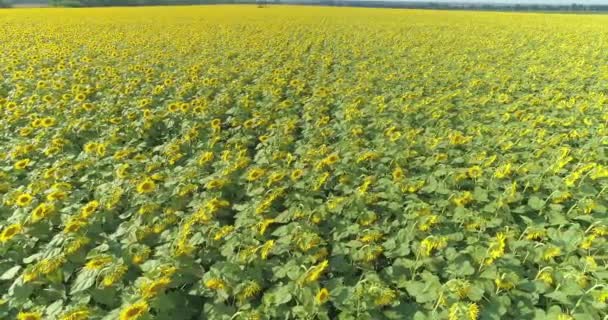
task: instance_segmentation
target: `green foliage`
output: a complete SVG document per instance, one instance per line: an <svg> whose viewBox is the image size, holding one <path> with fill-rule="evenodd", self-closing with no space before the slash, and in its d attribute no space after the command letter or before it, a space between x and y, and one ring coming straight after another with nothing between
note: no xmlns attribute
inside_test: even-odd
<svg viewBox="0 0 608 320"><path fill-rule="evenodd" d="M399 11L280 6L260 10L253 6L195 6L183 7L5 10L0 17L0 41L4 46L0 64L0 319L36 320L353 319L425 319L434 320L521 319L604 319L608 311L608 224L606 190L608 186L608 74L605 36L608 17L421 11Z"/></svg>

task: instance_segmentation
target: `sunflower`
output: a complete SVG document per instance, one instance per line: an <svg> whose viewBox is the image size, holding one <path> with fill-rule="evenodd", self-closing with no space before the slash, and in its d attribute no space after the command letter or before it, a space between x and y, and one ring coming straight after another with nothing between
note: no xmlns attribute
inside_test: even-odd
<svg viewBox="0 0 608 320"><path fill-rule="evenodd" d="M84 151L87 153L93 153L97 152L98 147L98 143L94 142L87 142L84 147Z"/></svg>
<svg viewBox="0 0 608 320"><path fill-rule="evenodd" d="M82 228L87 226L86 222L76 220L68 222L63 230L64 233L74 233L78 232Z"/></svg>
<svg viewBox="0 0 608 320"><path fill-rule="evenodd" d="M23 170L30 165L31 161L30 159L23 159L18 161L14 164L14 168L18 170Z"/></svg>
<svg viewBox="0 0 608 320"><path fill-rule="evenodd" d="M471 178L475 179L480 177L481 176L483 172L480 166L474 166L467 169L467 175Z"/></svg>
<svg viewBox="0 0 608 320"><path fill-rule="evenodd" d="M40 205L33 210L31 214L32 222L35 223L44 219L54 212L55 208L54 205L47 203L41 203Z"/></svg>
<svg viewBox="0 0 608 320"><path fill-rule="evenodd" d="M4 243L9 241L10 240L15 236L21 233L23 229L23 228L21 224L14 224L7 226L0 234L0 243Z"/></svg>
<svg viewBox="0 0 608 320"><path fill-rule="evenodd" d="M301 169L297 169L293 170L290 176L290 177L293 181L297 181L298 180L304 175L304 171Z"/></svg>
<svg viewBox="0 0 608 320"><path fill-rule="evenodd" d="M329 292L327 288L321 288L318 292L315 297L315 300L318 304L322 304L326 302L329 298Z"/></svg>
<svg viewBox="0 0 608 320"><path fill-rule="evenodd" d="M102 280L102 285L105 287L109 287L113 285L123 278L123 276L127 273L128 269L127 265L121 264L106 274L105 275Z"/></svg>
<svg viewBox="0 0 608 320"><path fill-rule="evenodd" d="M219 119L213 119L211 122L211 126L214 131L216 132L220 130L221 128L221 120Z"/></svg>
<svg viewBox="0 0 608 320"><path fill-rule="evenodd" d="M49 117L47 117L42 119L42 124L41 122L42 127L48 128L53 126L57 123L56 122L55 118Z"/></svg>
<svg viewBox="0 0 608 320"><path fill-rule="evenodd" d="M147 313L149 308L148 304L144 301L140 301L136 303L128 306L122 309L120 313L120 320L134 320L138 319L146 313Z"/></svg>
<svg viewBox="0 0 608 320"><path fill-rule="evenodd" d="M221 279L217 278L212 278L204 282L205 287L206 287L212 290L222 290L226 287L226 283Z"/></svg>
<svg viewBox="0 0 608 320"><path fill-rule="evenodd" d="M63 200L67 197L67 193L66 192L57 190L50 193L46 197L48 201L56 201Z"/></svg>
<svg viewBox="0 0 608 320"><path fill-rule="evenodd" d="M42 320L42 313L40 312L19 312L19 314L17 316L17 320Z"/></svg>
<svg viewBox="0 0 608 320"><path fill-rule="evenodd" d="M208 163L213 160L214 156L213 152L212 152L206 151L208 152L203 152L199 157L197 163L198 161L198 165L202 166Z"/></svg>
<svg viewBox="0 0 608 320"><path fill-rule="evenodd" d="M155 182L151 179L148 178L146 179L137 185L137 192L141 194L150 193L156 190L156 186Z"/></svg>
<svg viewBox="0 0 608 320"><path fill-rule="evenodd" d="M178 112L180 110L180 106L179 103L175 102L171 103L170 103L168 107L168 111L172 113Z"/></svg>
<svg viewBox="0 0 608 320"><path fill-rule="evenodd" d="M84 102L86 99L87 98L85 94L84 93L80 93L78 94L73 98L78 102Z"/></svg>
<svg viewBox="0 0 608 320"><path fill-rule="evenodd" d="M159 279L145 283L140 289L142 297L146 299L152 298L164 291L167 286L171 283L171 279L168 277L161 277Z"/></svg>
<svg viewBox="0 0 608 320"><path fill-rule="evenodd" d="M87 218L89 218L98 208L100 204L99 201L95 200L93 200L89 202L84 206L82 207L81 212L81 216L86 219Z"/></svg>
<svg viewBox="0 0 608 320"><path fill-rule="evenodd" d="M86 320L90 318L90 311L86 309L82 308L76 310L70 311L63 314L59 319L62 320Z"/></svg>
<svg viewBox="0 0 608 320"><path fill-rule="evenodd" d="M31 126L35 128L38 128L42 126L42 119L38 118L34 119L31 123Z"/></svg>
<svg viewBox="0 0 608 320"><path fill-rule="evenodd" d="M17 197L15 202L18 206L23 207L27 206L31 203L33 198L30 194L24 193L23 193L18 196Z"/></svg>
<svg viewBox="0 0 608 320"><path fill-rule="evenodd" d="M257 282L253 281L247 281L245 285L243 287L239 295L238 295L240 300L245 300L254 297L260 292L261 292L262 288Z"/></svg>
<svg viewBox="0 0 608 320"><path fill-rule="evenodd" d="M257 168L253 168L248 171L246 180L252 182L257 180L262 176L263 176L265 171L263 169Z"/></svg>
<svg viewBox="0 0 608 320"><path fill-rule="evenodd" d="M19 130L19 135L23 137L27 137L28 136L33 132L33 129L30 127L24 127L20 129Z"/></svg>
<svg viewBox="0 0 608 320"><path fill-rule="evenodd" d="M95 257L88 261L85 266L84 268L88 270L98 270L110 264L113 260L111 256L98 256L100 257Z"/></svg>

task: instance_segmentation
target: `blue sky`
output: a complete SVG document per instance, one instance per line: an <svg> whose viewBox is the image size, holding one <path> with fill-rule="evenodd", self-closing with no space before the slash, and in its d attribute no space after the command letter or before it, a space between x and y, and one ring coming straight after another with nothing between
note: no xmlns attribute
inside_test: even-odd
<svg viewBox="0 0 608 320"><path fill-rule="evenodd" d="M554 4L559 5L582 4L608 4L608 0L378 0L381 1L408 2L436 2L451 3L449 2L458 3L489 3L512 4Z"/></svg>
<svg viewBox="0 0 608 320"><path fill-rule="evenodd" d="M554 4L559 5L582 4L608 4L608 0L377 0L380 1L409 2L424 2L461 3L489 3L512 4ZM290 1L288 0L282 0L285 1Z"/></svg>
<svg viewBox="0 0 608 320"><path fill-rule="evenodd" d="M464 3L491 3L514 4L558 4L560 5L576 3L577 4L608 4L608 0L382 0L384 1L407 2L443 2L447 3L451 2Z"/></svg>

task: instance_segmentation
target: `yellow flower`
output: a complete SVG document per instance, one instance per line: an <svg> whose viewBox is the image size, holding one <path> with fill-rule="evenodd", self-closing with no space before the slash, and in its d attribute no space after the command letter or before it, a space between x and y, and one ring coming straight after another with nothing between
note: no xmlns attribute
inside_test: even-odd
<svg viewBox="0 0 608 320"><path fill-rule="evenodd" d="M479 307L474 303L470 303L468 306L467 311L468 319L471 320L476 320L479 316Z"/></svg>
<svg viewBox="0 0 608 320"><path fill-rule="evenodd" d="M393 290L389 288L383 288L375 299L374 304L378 306L386 306L391 304L396 300L397 296L397 295L394 290Z"/></svg>
<svg viewBox="0 0 608 320"><path fill-rule="evenodd" d="M65 233L75 233L79 231L81 229L87 226L87 223L83 221L77 220L73 220L69 222L68 222L64 228L63 231Z"/></svg>
<svg viewBox="0 0 608 320"><path fill-rule="evenodd" d="M211 126L213 130L213 131L217 132L217 131L221 130L221 120L216 118L211 121Z"/></svg>
<svg viewBox="0 0 608 320"><path fill-rule="evenodd" d="M205 187L210 190L213 190L222 188L227 182L225 179L219 178L215 178L217 179L210 180L210 181L206 183Z"/></svg>
<svg viewBox="0 0 608 320"><path fill-rule="evenodd" d="M423 257L424 256L430 256L434 249L435 250L439 250L444 248L447 247L447 237L441 236L443 237L430 236L421 241L421 242L419 250Z"/></svg>
<svg viewBox="0 0 608 320"><path fill-rule="evenodd" d="M55 125L56 123L56 122L55 118L49 117L45 117L47 118L43 118L42 121L41 125L46 128L48 128Z"/></svg>
<svg viewBox="0 0 608 320"><path fill-rule="evenodd" d="M274 172L269 176L267 186L271 186L273 184L281 181L285 176L285 174L280 172Z"/></svg>
<svg viewBox="0 0 608 320"><path fill-rule="evenodd" d="M304 172L302 169L297 169L293 170L290 176L290 177L293 181L297 181L298 180L303 176Z"/></svg>
<svg viewBox="0 0 608 320"><path fill-rule="evenodd" d="M82 102L86 99L86 95L83 93L79 93L73 98L78 102Z"/></svg>
<svg viewBox="0 0 608 320"><path fill-rule="evenodd" d="M150 193L156 190L156 186L155 182L151 179L145 179L145 180L138 184L137 187L137 192L141 194Z"/></svg>
<svg viewBox="0 0 608 320"><path fill-rule="evenodd" d="M326 165L330 166L334 164L340 159L338 155L336 154L332 154L330 155L324 159L322 161L323 164Z"/></svg>
<svg viewBox="0 0 608 320"><path fill-rule="evenodd" d="M48 201L56 201L63 200L67 198L67 194L66 192L57 190L58 191L53 191L46 196L48 197L46 197Z"/></svg>
<svg viewBox="0 0 608 320"><path fill-rule="evenodd" d="M62 320L88 320L90 316L90 311L86 309L79 309L77 310L71 311L64 314L58 319Z"/></svg>
<svg viewBox="0 0 608 320"><path fill-rule="evenodd" d="M40 312L19 312L19 314L17 316L17 320L42 320L42 313Z"/></svg>
<svg viewBox="0 0 608 320"><path fill-rule="evenodd" d="M156 296L165 290L167 286L171 283L171 279L168 277L163 277L146 283L140 288L141 296L146 299L152 298Z"/></svg>
<svg viewBox="0 0 608 320"><path fill-rule="evenodd" d="M499 289L503 289L508 290L513 288L514 286L513 282L512 282L508 279L506 279L503 277L499 278L497 278L494 280L495 284Z"/></svg>
<svg viewBox="0 0 608 320"><path fill-rule="evenodd" d="M5 243L9 241L15 236L21 233L23 229L22 225L17 223L18 224L13 224L8 226L4 228L0 234L0 243Z"/></svg>
<svg viewBox="0 0 608 320"><path fill-rule="evenodd" d="M402 168L400 167L396 167L392 172L392 177L394 181L400 181L404 176L404 172Z"/></svg>
<svg viewBox="0 0 608 320"><path fill-rule="evenodd" d="M525 238L529 240L539 240L545 237L546 233L546 230L542 229L531 229L527 231L526 234Z"/></svg>
<svg viewBox="0 0 608 320"><path fill-rule="evenodd" d="M23 207L27 206L31 203L33 198L30 194L24 193L23 193L18 196L17 197L16 201L15 201L18 206Z"/></svg>
<svg viewBox="0 0 608 320"><path fill-rule="evenodd" d="M328 260L324 260L324 261L317 265L309 269L309 271L307 272L303 282L306 283L317 281L324 271L328 268L329 264Z"/></svg>
<svg viewBox="0 0 608 320"><path fill-rule="evenodd" d="M18 161L14 164L14 168L18 170L23 170L30 165L31 161L30 159L23 159Z"/></svg>
<svg viewBox="0 0 608 320"><path fill-rule="evenodd" d="M560 255L561 253L561 249L558 247L552 246L544 250L543 255L543 260L545 260L547 261L552 259Z"/></svg>
<svg viewBox="0 0 608 320"><path fill-rule="evenodd" d="M467 174L470 178L475 179L480 177L483 173L483 171L481 167L479 166L474 166L467 169Z"/></svg>
<svg viewBox="0 0 608 320"><path fill-rule="evenodd" d="M271 251L275 244L275 240L269 240L263 245L260 251L261 251L260 253L262 260L266 260Z"/></svg>
<svg viewBox="0 0 608 320"><path fill-rule="evenodd" d="M102 281L102 285L105 287L109 287L113 285L117 282L125 275L128 270L128 268L126 265L122 264L106 274L103 278Z"/></svg>
<svg viewBox="0 0 608 320"><path fill-rule="evenodd" d="M149 307L147 303L144 301L140 301L136 303L126 307L121 310L119 319L122 320L134 320L138 319L148 312Z"/></svg>
<svg viewBox="0 0 608 320"><path fill-rule="evenodd" d="M25 271L23 274L23 279L24 283L28 283L33 281L37 279L39 276L38 272L37 271L32 269L32 270Z"/></svg>
<svg viewBox="0 0 608 320"><path fill-rule="evenodd" d="M34 130L30 127L24 127L19 130L19 135L23 137L26 137L30 135L33 131Z"/></svg>
<svg viewBox="0 0 608 320"><path fill-rule="evenodd" d="M205 281L204 285L208 288L214 290L222 290L226 287L226 283L222 280L218 278L212 278L206 281Z"/></svg>
<svg viewBox="0 0 608 320"><path fill-rule="evenodd" d="M550 271L543 271L539 273L536 278L541 281L548 285L554 284L553 283L553 277Z"/></svg>
<svg viewBox="0 0 608 320"><path fill-rule="evenodd" d="M473 196L471 192L467 191L465 191L460 195L453 198L452 200L454 203L456 205L460 207L465 206L471 202L473 201Z"/></svg>
<svg viewBox="0 0 608 320"><path fill-rule="evenodd" d="M267 228L273 223L276 221L273 219L264 219L260 224L259 230L259 234L262 235L266 232Z"/></svg>
<svg viewBox="0 0 608 320"><path fill-rule="evenodd" d="M208 152L204 152L199 156L198 161L198 165L202 166L212 161L214 157L214 156L213 152L206 151Z"/></svg>
<svg viewBox="0 0 608 320"><path fill-rule="evenodd" d="M35 223L40 221L46 218L52 214L53 212L54 214L55 209L54 205L47 203L42 203L32 211L31 215L31 219L32 223Z"/></svg>
<svg viewBox="0 0 608 320"><path fill-rule="evenodd" d="M106 152L107 148L107 145L105 144L98 144L96 151L97 155L100 156L104 156Z"/></svg>
<svg viewBox="0 0 608 320"><path fill-rule="evenodd" d="M507 163L507 164L501 166L497 168L495 172L494 177L501 179L506 177L510 175L512 171L512 165L511 163Z"/></svg>
<svg viewBox="0 0 608 320"><path fill-rule="evenodd" d="M88 261L84 267L85 269L90 270L98 270L108 265L113 261L112 257L108 256L101 256L99 257L95 257Z"/></svg>
<svg viewBox="0 0 608 320"><path fill-rule="evenodd" d="M505 251L506 247L506 234L502 232L496 233L496 235L488 250L488 257L485 262L486 265L490 265L496 260L504 256Z"/></svg>
<svg viewBox="0 0 608 320"><path fill-rule="evenodd" d="M94 142L87 142L84 147L84 151L87 153L94 153L97 151L98 147L98 143Z"/></svg>
<svg viewBox="0 0 608 320"><path fill-rule="evenodd" d="M81 208L81 216L86 219L87 218L89 218L98 208L100 204L99 201L95 200L89 201L86 205Z"/></svg>
<svg viewBox="0 0 608 320"><path fill-rule="evenodd" d="M216 232L213 238L213 239L217 241L220 240L229 234L234 230L234 226L230 225L226 226L223 226L220 230Z"/></svg>
<svg viewBox="0 0 608 320"><path fill-rule="evenodd" d="M239 299L241 300L245 300L251 298L255 296L260 292L262 288L261 287L257 282L253 281L248 281L239 294Z"/></svg>
<svg viewBox="0 0 608 320"><path fill-rule="evenodd" d="M65 250L66 254L70 255L75 253L83 247L90 242L90 239L86 237L78 237L73 240L67 243L65 247Z"/></svg>
<svg viewBox="0 0 608 320"><path fill-rule="evenodd" d="M608 302L608 290L603 290L597 295L596 300L599 302L604 303Z"/></svg>
<svg viewBox="0 0 608 320"><path fill-rule="evenodd" d="M322 304L326 302L329 298L329 292L327 288L321 288L318 292L315 297L315 300L317 304Z"/></svg>
<svg viewBox="0 0 608 320"><path fill-rule="evenodd" d="M66 261L65 257L62 255L60 255L55 257L42 259L41 261L36 264L35 269L41 273L47 275L52 273L59 269Z"/></svg>
<svg viewBox="0 0 608 320"><path fill-rule="evenodd" d="M264 170L263 170L259 168L253 168L248 171L246 179L251 182L254 181L258 180L264 173Z"/></svg>

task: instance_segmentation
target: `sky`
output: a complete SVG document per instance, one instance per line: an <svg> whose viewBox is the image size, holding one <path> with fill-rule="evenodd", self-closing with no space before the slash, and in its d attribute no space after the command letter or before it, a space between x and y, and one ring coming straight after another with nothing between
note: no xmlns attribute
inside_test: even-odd
<svg viewBox="0 0 608 320"><path fill-rule="evenodd" d="M406 2L422 2L459 3L488 3L511 4L549 4L562 5L579 4L586 5L599 4L608 4L608 0L380 0L383 1Z"/></svg>
<svg viewBox="0 0 608 320"><path fill-rule="evenodd" d="M565 5L575 4L584 5L595 5L599 4L606 5L608 4L608 0L374 0L377 1L400 2L427 2L450 3L484 3L507 4L542 4ZM291 1L305 2L308 0L291 0ZM289 2L290 0L281 0L281 1L285 2ZM316 2L319 0L309 0L308 1ZM349 0L352 1L357 1L355 0Z"/></svg>
<svg viewBox="0 0 608 320"><path fill-rule="evenodd" d="M536 4L540 3L545 4L570 4L574 3L579 4L607 4L608 2L607 0L430 0L436 2L459 2L463 3L472 2L477 3L481 2L488 3L494 3L531 4ZM411 0L401 0L407 2Z"/></svg>
<svg viewBox="0 0 608 320"><path fill-rule="evenodd" d="M587 5L596 4L608 4L608 0L382 0L384 1L407 2L441 2L448 3L452 2L463 3L490 3L513 4L545 4L568 5L573 3L580 4L589 4Z"/></svg>

